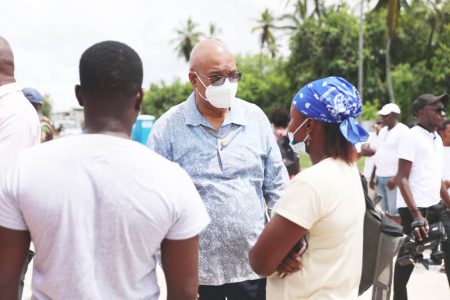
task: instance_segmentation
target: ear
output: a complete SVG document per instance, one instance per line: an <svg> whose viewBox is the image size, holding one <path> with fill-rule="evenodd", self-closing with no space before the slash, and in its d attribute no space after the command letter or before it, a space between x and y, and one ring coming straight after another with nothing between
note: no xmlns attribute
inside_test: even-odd
<svg viewBox="0 0 450 300"><path fill-rule="evenodd" d="M136 111L140 111L142 107L144 92L142 88L141 88L137 94L136 96L137 96L135 104L135 109Z"/></svg>
<svg viewBox="0 0 450 300"><path fill-rule="evenodd" d="M315 120L311 118L310 117L306 123L306 129L307 133L311 134L314 130L315 126L317 125Z"/></svg>
<svg viewBox="0 0 450 300"><path fill-rule="evenodd" d="M189 79L190 82L193 89L195 89L196 88L197 78L196 74L194 72L190 71L188 75Z"/></svg>
<svg viewBox="0 0 450 300"><path fill-rule="evenodd" d="M80 106L84 107L84 100L82 98L81 86L79 85L75 85L75 94L77 99Z"/></svg>

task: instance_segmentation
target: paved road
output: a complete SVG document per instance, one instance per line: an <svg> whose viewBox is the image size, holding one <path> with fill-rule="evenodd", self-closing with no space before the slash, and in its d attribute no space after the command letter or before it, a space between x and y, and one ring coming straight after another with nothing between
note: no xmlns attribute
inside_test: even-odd
<svg viewBox="0 0 450 300"><path fill-rule="evenodd" d="M450 291L445 274L439 272L439 266L431 266L430 270L427 271L422 265L417 265L412 275L408 284L409 300L421 300L425 299L432 300L450 300ZM158 276L158 281L161 288L161 295L160 299L166 299L166 288L163 274L161 269L158 268L157 272ZM32 276L28 272L26 279L23 299L31 299L30 277ZM371 300L371 290L369 290L358 299L365 300Z"/></svg>

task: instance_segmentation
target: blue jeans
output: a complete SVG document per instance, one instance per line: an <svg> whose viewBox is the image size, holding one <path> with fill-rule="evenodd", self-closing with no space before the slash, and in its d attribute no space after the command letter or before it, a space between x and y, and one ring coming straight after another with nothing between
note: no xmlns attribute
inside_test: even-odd
<svg viewBox="0 0 450 300"><path fill-rule="evenodd" d="M393 190L389 190L387 186L387 182L393 177L383 177L377 176L376 179L376 187L377 193L381 195L382 196L381 205L382 209L387 212L391 215L395 216L399 216L399 215L396 204L397 188L396 186Z"/></svg>

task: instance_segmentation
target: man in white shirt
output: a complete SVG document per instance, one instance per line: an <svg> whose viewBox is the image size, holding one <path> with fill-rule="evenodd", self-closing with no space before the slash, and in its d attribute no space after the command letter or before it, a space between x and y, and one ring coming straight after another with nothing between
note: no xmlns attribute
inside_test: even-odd
<svg viewBox="0 0 450 300"><path fill-rule="evenodd" d="M15 79L14 74L14 58L13 53L9 44L4 38L0 36L0 161L6 161L8 157L16 154L21 149L35 145L40 142L40 123L38 115L34 108L25 97ZM33 258L33 252L30 251L22 270L19 293L19 298L21 298L23 287L23 280L27 270L28 262Z"/></svg>
<svg viewBox="0 0 450 300"><path fill-rule="evenodd" d="M21 89L15 80L14 73L14 60L13 53L8 43L4 38L0 36L0 160L5 159L7 155L13 155L20 149L28 147L39 143L40 139L40 127L38 115L32 106L22 93Z"/></svg>
<svg viewBox="0 0 450 300"><path fill-rule="evenodd" d="M435 130L443 123L445 114L444 106L449 100L448 95L434 96L430 94L425 94L418 97L413 104L414 113L418 119L418 124L410 129L402 138L400 142L397 181L399 188L397 199L397 205L403 227L406 234L413 233L416 240L421 241L428 237L429 224L441 221L447 233L450 233L450 221L445 207L450 207L450 197L442 182L443 152L442 140ZM414 264L401 265L397 262L395 267L394 280L394 300L408 299L406 285L414 268ZM450 243L448 239L443 245L443 251L445 255L446 273L450 284ZM439 203L442 198L443 203Z"/></svg>
<svg viewBox="0 0 450 300"><path fill-rule="evenodd" d="M156 254L161 248L161 260L166 279L168 299L196 299L198 286L198 235L210 221L201 199L188 175L177 165L163 158L142 145L130 140L131 129L141 108L143 96L141 87L143 75L141 59L134 50L120 42L106 41L94 45L85 51L80 60L80 84L75 87L77 98L85 113L85 133L51 141L20 151L16 158L7 162L1 161L0 172L0 295L2 299L16 299L20 272L31 239L34 243L36 254L34 262L32 285L33 299L159 299L159 290L156 279Z"/></svg>
<svg viewBox="0 0 450 300"><path fill-rule="evenodd" d="M380 131L376 139L376 152L374 156L374 167L370 178L369 185L372 189L374 186L374 182L376 182L376 190L378 194L382 196L381 205L382 209L390 216L394 218L399 216L396 205L396 199L397 191L395 181L395 175L397 174L398 160L398 148L400 139L403 134L410 129L406 126L398 121L401 112L399 107L395 103L390 103L383 106L381 110L377 113L381 116L383 127Z"/></svg>

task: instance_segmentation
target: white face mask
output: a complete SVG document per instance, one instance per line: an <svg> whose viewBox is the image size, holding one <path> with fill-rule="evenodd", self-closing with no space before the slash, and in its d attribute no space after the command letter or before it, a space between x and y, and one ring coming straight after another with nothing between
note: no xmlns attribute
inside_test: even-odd
<svg viewBox="0 0 450 300"><path fill-rule="evenodd" d="M227 77L224 83L219 86L214 86L212 85L206 86L197 74L195 74L205 88L205 94L206 98L202 96L198 91L198 93L203 99L211 103L214 107L221 108L227 108L231 107L231 103L235 96L237 92L238 86L238 82L231 83Z"/></svg>
<svg viewBox="0 0 450 300"><path fill-rule="evenodd" d="M299 130L309 119L308 117L307 120L306 118L292 134L292 132L288 132L288 137L290 141L290 145L294 152L294 153L298 154L302 152L305 153L306 151L306 146L305 141L309 138L309 134L307 134L304 140L297 143L295 143L294 138L295 135Z"/></svg>

